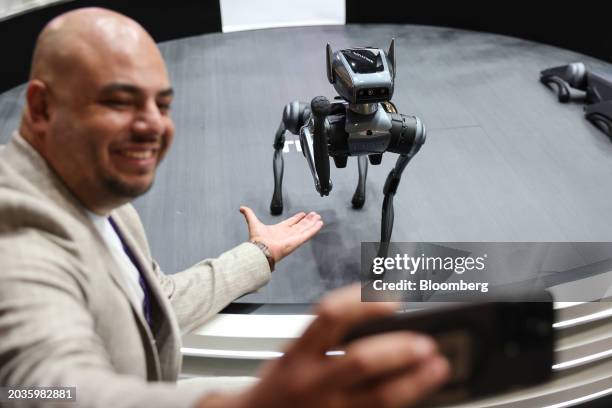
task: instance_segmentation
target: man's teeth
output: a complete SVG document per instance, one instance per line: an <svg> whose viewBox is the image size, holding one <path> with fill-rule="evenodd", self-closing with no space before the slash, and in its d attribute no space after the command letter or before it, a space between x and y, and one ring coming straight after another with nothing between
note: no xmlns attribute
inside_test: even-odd
<svg viewBox="0 0 612 408"><path fill-rule="evenodd" d="M144 151L140 150L138 151L121 151L122 155L127 156L125 157L132 158L142 160L151 158L153 155L153 151L151 150L146 150Z"/></svg>

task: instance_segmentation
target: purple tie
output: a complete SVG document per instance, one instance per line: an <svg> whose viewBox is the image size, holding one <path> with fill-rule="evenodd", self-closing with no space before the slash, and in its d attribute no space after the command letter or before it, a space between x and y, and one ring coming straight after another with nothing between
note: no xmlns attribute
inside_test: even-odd
<svg viewBox="0 0 612 408"><path fill-rule="evenodd" d="M152 323L151 310L150 296L150 292L147 284L142 273L142 269L140 265L129 246L127 246L123 237L114 221L111 217L107 217L110 223L121 242L124 251L133 264L139 272L139 282L144 294L143 307L143 311L145 319L151 328Z"/></svg>

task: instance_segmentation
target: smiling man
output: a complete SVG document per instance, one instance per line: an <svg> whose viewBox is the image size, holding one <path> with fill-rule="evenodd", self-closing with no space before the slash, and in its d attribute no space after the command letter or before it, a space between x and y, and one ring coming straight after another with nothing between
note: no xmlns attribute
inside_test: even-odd
<svg viewBox="0 0 612 408"><path fill-rule="evenodd" d="M109 10L83 9L64 14L50 22L41 33L35 49L21 126L0 154L0 387L75 386L77 407L147 407L350 406L398 406L418 400L443 382L449 370L430 339L409 333L383 335L357 341L348 348L345 357L328 358L324 351L338 346L351 326L364 320L393 313L393 305L359 303L359 289L349 289L333 294L318 307L319 317L285 355L264 369L260 383L248 390L231 394L205 393L196 386L178 390L175 385L181 367L180 334L195 329L237 297L263 286L269 279L275 264L317 233L323 225L318 213L300 213L276 225L263 225L248 207L240 208L248 225L249 242L173 275L164 275L150 253L143 227L130 201L151 188L157 167L172 143L174 125L169 113L173 93L163 59L153 40L136 22ZM29 401L36 407L41 401Z"/></svg>
<svg viewBox="0 0 612 408"><path fill-rule="evenodd" d="M84 207L98 214L105 214L147 191L152 185L156 167L165 155L172 141L175 126L168 114L172 98L172 91L163 60L155 44L142 34L138 26L118 18L101 19L94 16L100 12L67 14L51 22L41 34L34 53L31 78L27 93L28 108L19 132L44 158ZM72 153L67 155L67 146Z"/></svg>

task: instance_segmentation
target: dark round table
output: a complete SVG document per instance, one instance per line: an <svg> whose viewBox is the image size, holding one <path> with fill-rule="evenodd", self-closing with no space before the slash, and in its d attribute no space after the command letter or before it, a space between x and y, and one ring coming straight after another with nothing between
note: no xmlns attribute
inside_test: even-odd
<svg viewBox="0 0 612 408"><path fill-rule="evenodd" d="M350 200L357 181L357 160L352 157L346 169L331 169L334 187L329 197L321 198L315 190L306 162L296 147L297 136L286 135L284 188L285 213L280 218L268 214L273 185L272 169L273 139L284 105L293 100L310 101L315 95L335 96L325 74L325 44L329 42L336 49L354 46L373 46L386 49L392 37L396 38L397 74L393 101L401 113L418 115L428 127L427 142L405 171L395 201L394 241L612 241L612 142L583 118L580 104L562 105L538 80L541 69L580 60L598 68L609 64L566 50L509 37L437 27L396 25L349 25L273 29L191 37L161 44L177 96L172 109L177 131L173 148L160 168L153 190L135 202L148 232L154 254L166 273L176 272L206 257L213 257L247 239L246 225L238 209L241 204L251 206L263 222L274 223L299 211L319 211L326 224L317 236L279 264L268 286L237 301L245 303L304 304L313 302L328 290L359 279L360 242L379 240L383 182L397 156L385 153L382 165L369 167L366 204L362 210L352 210ZM0 96L0 142L6 142L19 121L24 89L23 85Z"/></svg>

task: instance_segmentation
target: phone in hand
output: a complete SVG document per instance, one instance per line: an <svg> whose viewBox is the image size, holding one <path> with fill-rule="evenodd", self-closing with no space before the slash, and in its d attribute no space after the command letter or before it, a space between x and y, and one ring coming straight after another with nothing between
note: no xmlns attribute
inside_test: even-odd
<svg viewBox="0 0 612 408"><path fill-rule="evenodd" d="M502 302L482 303L439 308L431 310L399 313L393 316L367 322L353 328L345 338L346 343L361 337L392 331L403 330L425 333L437 340L440 352L449 360L451 368L451 378L435 399L446 402L460 400L508 390L513 387L534 385L549 379L552 373L554 346L554 310L552 302Z"/></svg>

